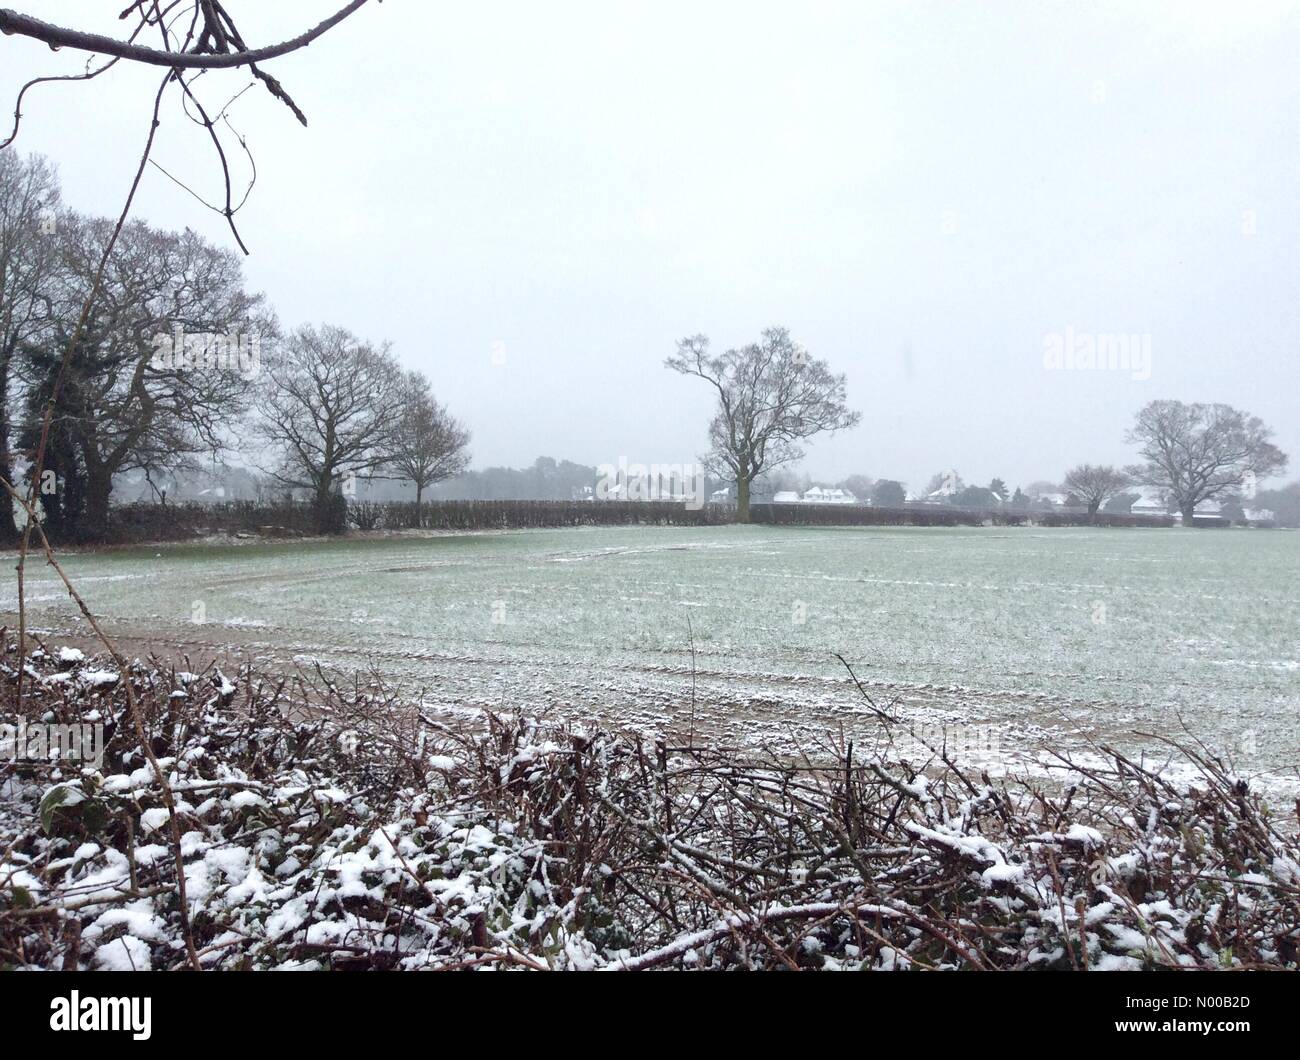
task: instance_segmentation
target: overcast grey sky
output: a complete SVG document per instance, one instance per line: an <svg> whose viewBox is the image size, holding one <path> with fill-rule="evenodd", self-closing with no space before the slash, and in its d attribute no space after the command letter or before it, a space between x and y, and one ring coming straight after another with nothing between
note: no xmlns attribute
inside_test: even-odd
<svg viewBox="0 0 1300 1060"><path fill-rule="evenodd" d="M862 426L812 446L804 469L831 480L853 473L901 478L918 488L931 473L953 466L969 481L1055 479L1074 462L1128 462L1124 433L1138 407L1155 398L1229 402L1263 417L1300 471L1300 3L1178 1L1169 3L502 3L467 5L389 0L362 10L305 51L269 64L310 117L306 130L260 88L244 95L231 114L255 155L259 180L241 217L250 286L265 292L285 324L327 321L392 344L473 430L474 465L530 463L540 453L587 463L690 460L703 447L711 405L706 387L661 367L679 336L704 331L723 349L780 323L847 378ZM158 71L120 68L90 85L50 84L30 94L18 147L57 161L70 207L115 215L139 157ZM1150 373L1045 369L1045 343L1065 331L1149 335ZM203 133L168 110L154 157L172 172L215 197L220 176ZM163 227L193 227L232 247L222 223L155 171L146 176L136 214ZM248 41L269 44L315 23L339 2L230 2ZM0 87L9 96L30 75L78 69L85 57L9 37L0 40ZM118 2L7 0L12 7L51 21L119 33ZM248 79L232 71L207 76L206 98L221 102Z"/></svg>

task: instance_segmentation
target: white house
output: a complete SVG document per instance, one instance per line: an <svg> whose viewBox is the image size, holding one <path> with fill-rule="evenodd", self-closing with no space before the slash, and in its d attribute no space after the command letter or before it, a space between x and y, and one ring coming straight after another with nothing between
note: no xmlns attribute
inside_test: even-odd
<svg viewBox="0 0 1300 1060"><path fill-rule="evenodd" d="M1139 497L1130 507L1130 514L1137 515L1157 515L1162 516L1167 514L1167 502L1157 494L1147 491L1142 491Z"/></svg>
<svg viewBox="0 0 1300 1060"><path fill-rule="evenodd" d="M1275 511L1263 508L1247 508L1243 510L1243 517L1248 522L1271 522L1275 520Z"/></svg>
<svg viewBox="0 0 1300 1060"><path fill-rule="evenodd" d="M823 488L814 486L804 492L802 499L803 503L838 504L857 504L857 497L849 491L837 488Z"/></svg>
<svg viewBox="0 0 1300 1060"><path fill-rule="evenodd" d="M800 498L797 491L778 491L773 495L773 503L800 503Z"/></svg>
<svg viewBox="0 0 1300 1060"><path fill-rule="evenodd" d="M730 503L731 493L730 487L726 487L712 492L709 499L711 503L720 504Z"/></svg>
<svg viewBox="0 0 1300 1060"><path fill-rule="evenodd" d="M1217 519L1222 517L1222 506L1220 502L1208 500L1195 505L1192 519ZM1176 522L1182 523L1182 513L1174 513L1173 517Z"/></svg>

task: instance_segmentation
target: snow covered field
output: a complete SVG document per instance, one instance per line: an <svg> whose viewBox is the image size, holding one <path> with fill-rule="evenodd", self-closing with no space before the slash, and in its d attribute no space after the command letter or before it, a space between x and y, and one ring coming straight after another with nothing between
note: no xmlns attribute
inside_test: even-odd
<svg viewBox="0 0 1300 1060"><path fill-rule="evenodd" d="M159 649L204 660L230 646L262 660L316 660L335 668L378 667L438 704L550 708L565 715L712 733L732 742L790 747L841 723L863 741L878 733L873 717L835 653L841 653L875 697L892 699L928 740L946 737L962 757L998 762L1036 758L1046 748L1079 748L1089 737L1161 753L1150 733L1180 735L1179 717L1212 748L1231 753L1243 772L1294 778L1300 743L1300 536L1285 532L1061 529L753 528L601 528L356 541L154 548L67 556L66 567L88 602L130 653ZM51 573L38 560L29 567L29 624L83 645L87 629ZM3 621L13 626L16 595L11 577L0 594Z"/></svg>

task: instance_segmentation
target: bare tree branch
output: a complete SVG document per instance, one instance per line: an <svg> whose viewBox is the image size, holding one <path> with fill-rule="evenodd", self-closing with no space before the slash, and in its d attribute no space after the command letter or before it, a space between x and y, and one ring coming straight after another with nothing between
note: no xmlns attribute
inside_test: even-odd
<svg viewBox="0 0 1300 1060"><path fill-rule="evenodd" d="M147 47L99 34L85 32L54 25L9 9L0 9L0 34L25 36L45 43L54 48L69 48L112 56L134 62L176 69L226 69L251 65L294 52L308 45L366 4L369 0L352 0L347 5L314 27L287 41L261 48L203 52L198 50L181 53ZM205 28L199 47L218 47L227 39L220 20L211 16L222 11L219 4L204 4Z"/></svg>

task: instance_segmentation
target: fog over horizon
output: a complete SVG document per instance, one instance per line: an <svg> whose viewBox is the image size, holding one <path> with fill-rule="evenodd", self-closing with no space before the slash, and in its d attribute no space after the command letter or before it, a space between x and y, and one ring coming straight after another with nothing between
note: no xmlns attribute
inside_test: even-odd
<svg viewBox="0 0 1300 1060"><path fill-rule="evenodd" d="M327 321L392 348L472 431L473 467L529 465L540 454L587 464L688 462L704 451L713 391L662 367L678 338L703 331L718 351L756 340L763 328L779 324L848 379L849 404L864 414L856 430L814 440L800 469L827 481L861 473L922 487L934 472L954 467L967 482L1057 480L1075 463L1132 463L1124 435L1140 406L1156 398L1228 403L1263 418L1300 475L1300 204L1295 195L1300 168L1300 6L1293 3L1043 4L499 4L471 9L387 1L273 67L311 122L305 129L259 86L229 110L256 161L257 183L239 217L248 287L264 292L285 327ZM89 84L41 85L27 95L16 149L57 163L66 207L116 217L139 159L159 72L120 66ZM221 173L204 134L171 103L164 111L155 160L210 199L218 198ZM151 166L132 214L159 227L196 229L220 246L236 248L224 221ZM1044 351L1065 334L1137 336L1150 347L1150 370L1048 370ZM10 100L29 77L81 70L86 57L8 37L0 81ZM280 40L331 14L335 0L302 1L251 9L240 26L249 40ZM36 17L115 34L119 5L29 0L21 8ZM242 71L205 75L206 98L223 102L250 80Z"/></svg>

